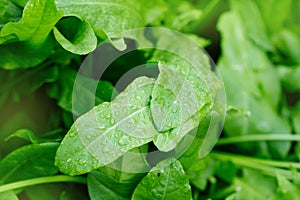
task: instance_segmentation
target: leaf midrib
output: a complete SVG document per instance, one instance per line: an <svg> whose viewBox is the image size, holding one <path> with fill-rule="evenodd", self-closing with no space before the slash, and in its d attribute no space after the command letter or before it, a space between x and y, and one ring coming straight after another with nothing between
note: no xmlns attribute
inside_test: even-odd
<svg viewBox="0 0 300 200"><path fill-rule="evenodd" d="M100 135L94 140L85 147L87 148L88 150L90 146L99 141L100 138L102 138L102 136L106 136L106 134L107 134L112 130L117 127L125 121L129 119L136 114L137 114L143 111L148 108L149 108L148 104L147 106L142 107L138 110L132 113L126 117L116 123L112 126L107 129Z"/></svg>

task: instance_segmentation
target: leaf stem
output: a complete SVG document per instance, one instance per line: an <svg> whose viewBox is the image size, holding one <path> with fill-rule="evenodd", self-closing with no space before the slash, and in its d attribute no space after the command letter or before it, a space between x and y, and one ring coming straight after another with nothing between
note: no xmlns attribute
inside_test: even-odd
<svg viewBox="0 0 300 200"><path fill-rule="evenodd" d="M211 153L214 155L216 155L220 157L220 156L227 159L228 160L232 159L235 160L246 160L251 162L254 163L264 164L265 165L275 167L285 168L289 168L293 167L297 169L300 169L300 163L293 162L279 161L269 160L257 158L255 158L247 156L243 156L235 154L226 153L220 152L215 152L217 151Z"/></svg>
<svg viewBox="0 0 300 200"><path fill-rule="evenodd" d="M72 182L77 183L86 184L86 178L81 176L73 176L75 177L64 175L56 175L58 176L53 176L36 178L32 179L24 180L7 184L3 185L0 186L0 193L6 191L17 189L21 188L35 185L40 184L50 183L63 182Z"/></svg>
<svg viewBox="0 0 300 200"><path fill-rule="evenodd" d="M247 135L237 136L225 138L220 138L217 144L215 145L221 146L219 145L224 145L240 143L247 142L266 141L300 141L300 135L284 134L260 134L256 135L252 134L253 135Z"/></svg>
<svg viewBox="0 0 300 200"><path fill-rule="evenodd" d="M293 173L291 171L281 168L293 168L300 169L300 165L299 163L291 162L277 161L258 159L260 158L253 158L246 156L242 156L233 154L217 152L211 152L211 155L216 158L220 160L225 160L230 161L238 165L258 170L267 175L274 176L276 176L276 173L279 173L290 179L294 178L293 177Z"/></svg>

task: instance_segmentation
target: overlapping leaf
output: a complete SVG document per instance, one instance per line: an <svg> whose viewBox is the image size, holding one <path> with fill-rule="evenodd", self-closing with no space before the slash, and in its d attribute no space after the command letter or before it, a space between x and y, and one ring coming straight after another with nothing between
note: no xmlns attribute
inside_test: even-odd
<svg viewBox="0 0 300 200"><path fill-rule="evenodd" d="M150 96L153 86L155 80L144 77L140 77L134 81L117 97L111 103L105 102L95 107L87 113L79 118L73 125L63 141L57 152L56 163L64 173L73 174L82 174L112 162L124 154L129 150L147 143L151 141L156 132L151 120L149 108Z"/></svg>
<svg viewBox="0 0 300 200"><path fill-rule="evenodd" d="M57 11L56 6L54 0L46 1L48 0L30 0L25 6L21 20L17 22L10 22L6 24L3 27L0 32L0 53L1 55L0 66L5 69L11 69L26 68L35 66L40 63L47 58L50 54L53 48L53 40L49 36L50 31L51 31L58 20L62 17L61 13Z"/></svg>
<svg viewBox="0 0 300 200"><path fill-rule="evenodd" d="M190 200L192 199L191 192L191 188L189 184L189 181L182 168L180 162L174 159L167 159L159 163L153 168L151 170L142 180L136 188L132 196L132 200L147 199L160 199L164 200L183 199Z"/></svg>
<svg viewBox="0 0 300 200"><path fill-rule="evenodd" d="M142 5L141 1L133 0L134 1L118 0L92 0L88 1L80 0L74 0L70 1L66 0L58 0L57 5L58 9L64 12L64 15L77 15L81 17L89 22L93 28L97 36L103 37L103 32L109 36L128 30L145 26L144 25L144 21L139 11L140 11Z"/></svg>

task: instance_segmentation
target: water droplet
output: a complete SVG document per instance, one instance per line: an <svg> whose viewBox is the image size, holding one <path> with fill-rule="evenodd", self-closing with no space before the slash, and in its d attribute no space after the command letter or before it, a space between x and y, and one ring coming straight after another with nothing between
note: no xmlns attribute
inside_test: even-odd
<svg viewBox="0 0 300 200"><path fill-rule="evenodd" d="M161 197L158 190L157 189L153 189L152 188L151 193L155 195L154 196L158 199L162 198Z"/></svg>
<svg viewBox="0 0 300 200"><path fill-rule="evenodd" d="M111 114L109 113L108 112L105 116L106 120L107 119L111 118Z"/></svg>
<svg viewBox="0 0 300 200"><path fill-rule="evenodd" d="M101 141L101 143L103 146L106 145L106 141L107 143L106 139L103 138Z"/></svg>
<svg viewBox="0 0 300 200"><path fill-rule="evenodd" d="M93 139L92 138L92 135L88 135L87 138L89 140Z"/></svg>
<svg viewBox="0 0 300 200"><path fill-rule="evenodd" d="M104 118L104 114L100 114L100 117L103 118Z"/></svg>
<svg viewBox="0 0 300 200"><path fill-rule="evenodd" d="M106 128L105 125L101 124L97 127L101 130L104 130Z"/></svg>
<svg viewBox="0 0 300 200"><path fill-rule="evenodd" d="M113 138L118 138L118 134L115 132L113 132L112 135Z"/></svg>
<svg viewBox="0 0 300 200"><path fill-rule="evenodd" d="M122 136L119 141L119 144L122 146L124 146L128 144L129 142L129 137L125 135L126 136Z"/></svg>
<svg viewBox="0 0 300 200"><path fill-rule="evenodd" d="M180 71L182 75L186 75L187 73L187 71L186 71L183 69Z"/></svg>
<svg viewBox="0 0 300 200"><path fill-rule="evenodd" d="M132 128L131 127L131 124L129 122L126 127L128 129Z"/></svg>
<svg viewBox="0 0 300 200"><path fill-rule="evenodd" d="M110 125L114 125L115 124L115 120L113 119L110 120Z"/></svg>
<svg viewBox="0 0 300 200"><path fill-rule="evenodd" d="M78 173L82 173L83 172L82 168L78 165L77 164L76 170Z"/></svg>
<svg viewBox="0 0 300 200"><path fill-rule="evenodd" d="M80 159L78 163L83 165L84 164L88 161L81 159L81 161Z"/></svg>
<svg viewBox="0 0 300 200"><path fill-rule="evenodd" d="M174 113L178 112L177 111L177 109L175 108L171 111Z"/></svg>
<svg viewBox="0 0 300 200"><path fill-rule="evenodd" d="M105 153L109 152L109 148L107 147L103 147L102 150L103 153Z"/></svg>
<svg viewBox="0 0 300 200"><path fill-rule="evenodd" d="M130 119L130 123L135 124L136 124L137 120L136 122L136 119L132 119L134 118Z"/></svg>
<svg viewBox="0 0 300 200"><path fill-rule="evenodd" d="M68 163L72 161L71 157L70 159L69 157L67 160Z"/></svg>
<svg viewBox="0 0 300 200"><path fill-rule="evenodd" d="M72 131L69 132L69 136L72 137L76 135L77 133L77 132L72 130Z"/></svg>

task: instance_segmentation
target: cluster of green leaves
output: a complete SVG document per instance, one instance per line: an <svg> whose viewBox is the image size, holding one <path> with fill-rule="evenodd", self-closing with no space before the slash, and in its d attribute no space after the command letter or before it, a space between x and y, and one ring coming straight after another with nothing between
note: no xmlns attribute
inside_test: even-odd
<svg viewBox="0 0 300 200"><path fill-rule="evenodd" d="M62 199L196 199L300 199L300 176L298 172L300 155L300 96L300 47L299 0L240 1L200 0L193 1L139 0L126 1L122 0L0 0L0 109L0 199ZM214 107L214 99L222 85L210 68L209 60L201 51L181 41L174 42L172 35L149 32L144 35L132 35L127 38L118 34L124 31L149 26L164 27L183 32L201 46L206 46L211 42L200 37L198 33L208 35L214 27L221 33L221 54L218 58L218 66L224 80L228 105L226 121L222 137L214 151L204 158L216 139L218 133L217 126L207 135ZM79 67L86 55L96 49L97 45L106 40L110 46L106 51L123 51L131 45L138 47L150 42L152 47L168 47L191 59L191 63L169 52L154 50L138 50L125 54L112 63L99 81L93 75L98 69L93 66L78 73ZM117 91L114 85L122 75L134 67L146 63L148 71L159 71L158 76L136 78L124 89ZM217 19L216 27L210 24ZM169 157L180 155L178 159Z"/></svg>
<svg viewBox="0 0 300 200"><path fill-rule="evenodd" d="M212 153L210 162L215 162L215 168L203 170L204 175L209 171L211 177L218 178L209 180L212 185L209 189L209 198L218 199L299 199L300 190L299 179L299 174L296 169L299 169L299 136L299 106L300 102L299 95L299 69L300 43L299 2L291 0L285 1L240 1L230 0L229 5L229 10L221 15L216 25L221 35L221 55L218 61L218 65L225 85L227 100L229 106L223 133L226 138L219 139L219 145L228 145L219 149L226 150L231 154L219 152ZM247 156L239 156L235 154L244 154Z"/></svg>

